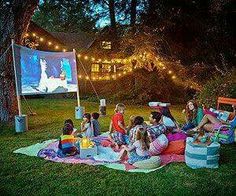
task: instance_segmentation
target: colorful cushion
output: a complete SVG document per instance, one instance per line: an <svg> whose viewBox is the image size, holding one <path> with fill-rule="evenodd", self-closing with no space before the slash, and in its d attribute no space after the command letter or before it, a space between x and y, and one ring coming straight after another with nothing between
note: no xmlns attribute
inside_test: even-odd
<svg viewBox="0 0 236 196"><path fill-rule="evenodd" d="M187 137L185 133L179 132L177 133L169 133L167 134L167 138L169 142L174 141L182 140L186 140Z"/></svg>
<svg viewBox="0 0 236 196"><path fill-rule="evenodd" d="M196 144L193 144L194 139L189 137L188 137L186 142L185 159L186 165L194 169L199 168L218 168L219 164L218 166L219 156L220 144L216 142L213 143L208 146L204 146Z"/></svg>
<svg viewBox="0 0 236 196"><path fill-rule="evenodd" d="M159 156L154 156L150 158L145 160L135 162L133 165L134 166L141 169L153 169L159 167L161 163L161 160Z"/></svg>
<svg viewBox="0 0 236 196"><path fill-rule="evenodd" d="M166 149L168 145L168 141L167 137L163 134L162 133L159 137L150 144L149 152L151 156L157 155L161 153L162 151Z"/></svg>
<svg viewBox="0 0 236 196"><path fill-rule="evenodd" d="M177 141L173 141L169 142L169 143L168 147L160 154L175 154L179 155L184 154L185 148L185 140L179 140Z"/></svg>

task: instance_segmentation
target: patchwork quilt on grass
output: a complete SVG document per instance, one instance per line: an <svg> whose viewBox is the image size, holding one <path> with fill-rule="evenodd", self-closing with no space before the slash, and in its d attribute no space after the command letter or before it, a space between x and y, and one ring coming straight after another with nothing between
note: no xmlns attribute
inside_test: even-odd
<svg viewBox="0 0 236 196"><path fill-rule="evenodd" d="M58 157L57 155L58 145L58 141L56 140L48 140L41 143L39 143L26 147L21 148L14 151L14 153L18 153L23 154L30 156L36 156L42 158L49 161L65 163L76 164L98 165L102 165L108 168L131 172L139 172L148 173L156 170L159 169L172 162L184 162L184 155L160 155L161 161L161 166L157 168L153 169L139 169L127 163L121 162L118 159L119 154L118 152L114 152L112 148L108 147L104 147L100 145L98 145L98 155L88 159L81 159L78 155L62 158ZM98 143L102 141L107 139L106 135L103 135L96 138L95 139Z"/></svg>

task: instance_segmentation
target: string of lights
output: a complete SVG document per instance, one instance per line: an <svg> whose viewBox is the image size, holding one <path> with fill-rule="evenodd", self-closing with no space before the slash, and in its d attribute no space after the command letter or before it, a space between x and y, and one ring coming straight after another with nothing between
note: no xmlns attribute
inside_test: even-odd
<svg viewBox="0 0 236 196"><path fill-rule="evenodd" d="M141 54L137 56L133 56L129 58L121 59L120 58L106 59L96 58L92 56L81 54L77 54L77 56L80 60L89 61L100 64L115 64L113 63L122 64L126 64L134 62L132 61L137 61L140 57L140 59L144 59L149 55L145 51L144 54ZM137 69L136 65L134 68L130 68L125 71L120 71L112 73L103 73L102 75L98 76L97 77L98 73L91 73L90 77L86 75L82 75L80 74L79 73L78 78L82 80L94 80L92 81L101 80L115 80L132 72L134 70L132 69ZM56 50L66 52L67 50L68 49L64 48L58 44L46 39L44 37L38 36L36 33L32 32L30 33L26 33L24 37L26 38L30 37L34 37L38 39L40 43L44 43L53 48ZM158 65L160 69L167 71L167 75L168 73L174 81L178 77L174 74L172 70L167 70L167 69L163 62L158 62ZM92 74L95 75L97 76L92 76Z"/></svg>

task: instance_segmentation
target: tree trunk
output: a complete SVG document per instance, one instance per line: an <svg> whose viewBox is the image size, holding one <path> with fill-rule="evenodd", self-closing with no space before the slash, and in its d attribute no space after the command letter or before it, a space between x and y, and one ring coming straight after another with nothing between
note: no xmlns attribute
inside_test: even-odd
<svg viewBox="0 0 236 196"><path fill-rule="evenodd" d="M136 11L137 5L137 0L133 0L131 1L131 5L130 20L130 26L133 27L134 27L136 22L136 18L137 10Z"/></svg>
<svg viewBox="0 0 236 196"><path fill-rule="evenodd" d="M110 17L111 27L112 30L115 34L116 36L116 26L115 11L115 5L114 0L109 0L109 13Z"/></svg>
<svg viewBox="0 0 236 196"><path fill-rule="evenodd" d="M147 13L146 17L145 22L148 26L152 26L153 22L151 22L157 20L156 15L157 17L156 11L157 5L160 4L160 1L154 0L149 0L148 3L149 4L148 7Z"/></svg>
<svg viewBox="0 0 236 196"><path fill-rule="evenodd" d="M11 43L11 39L14 39L16 44L22 44L24 34L27 32L28 27L31 18L40 0L13 0L8 4L5 2L1 1L0 16L0 30L1 34L0 39L0 57L1 55L0 64L0 122L8 122L12 121L14 117L17 113L17 105L15 85L14 70L12 60L12 54L11 50L4 54L4 51L9 47Z"/></svg>

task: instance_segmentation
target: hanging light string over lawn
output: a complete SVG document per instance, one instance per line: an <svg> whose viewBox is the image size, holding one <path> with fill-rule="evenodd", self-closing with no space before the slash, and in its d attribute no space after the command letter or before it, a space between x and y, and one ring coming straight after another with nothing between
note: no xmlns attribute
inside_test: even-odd
<svg viewBox="0 0 236 196"><path fill-rule="evenodd" d="M77 54L77 56L81 63L82 63L82 59L86 61L91 61L95 63L116 63L127 64L127 62L137 61L137 57L136 56L129 58L122 59L116 58L114 58L109 60L105 59L103 60L100 58L97 59L91 56L91 57L87 55ZM55 50L58 50L62 48L57 44L47 40L43 37L38 36L36 33L32 32L33 33L26 33L24 37L26 38L31 36L36 38L39 39L40 42L44 42L48 44L47 45L54 47ZM159 65L159 69L166 70L166 71L170 76L171 74L171 79L175 80L177 77L173 72L172 70L167 70L166 66L161 62L157 63ZM126 75L127 72L132 72L132 70L127 70L129 71L124 71L110 75L109 78L116 79L116 77L120 77L124 75ZM138 55L138 57L143 58L149 54L145 52L142 54ZM84 79L90 80L90 78L87 73L87 76L84 77L86 78ZM82 75L78 75L80 79L84 78ZM64 48L61 50L64 52L68 51ZM93 80L97 80L96 77L92 77ZM135 70L138 67L134 67Z"/></svg>

